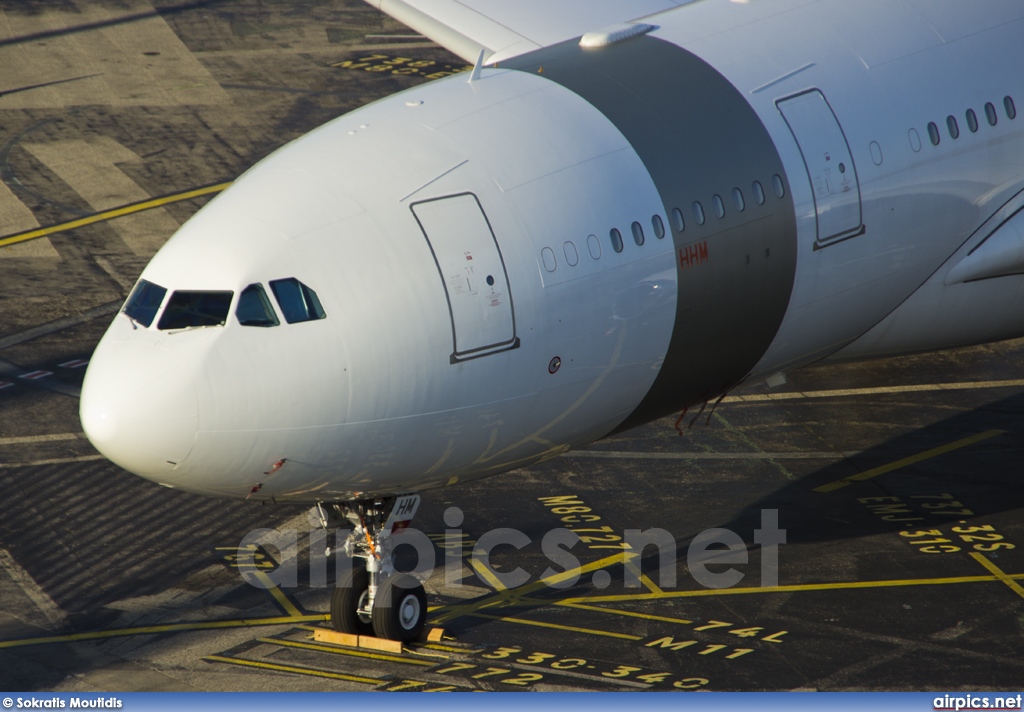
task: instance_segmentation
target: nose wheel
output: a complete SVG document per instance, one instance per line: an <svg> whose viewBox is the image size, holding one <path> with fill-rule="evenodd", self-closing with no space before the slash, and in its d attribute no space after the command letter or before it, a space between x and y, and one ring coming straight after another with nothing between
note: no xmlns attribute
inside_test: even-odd
<svg viewBox="0 0 1024 712"><path fill-rule="evenodd" d="M418 639L426 623L427 607L426 596L422 585L414 577L404 573L394 574L387 579L378 591L371 607L369 599L369 576L363 563L355 560L352 568L338 583L332 594L331 605L331 625L340 632L358 635L373 635L379 638L408 642Z"/></svg>
<svg viewBox="0 0 1024 712"><path fill-rule="evenodd" d="M377 637L408 642L416 639L420 636L426 621L427 608L425 590L414 577L404 573L394 575L387 579L378 594L373 606L372 623L373 629Z"/></svg>
<svg viewBox="0 0 1024 712"><path fill-rule="evenodd" d="M332 624L336 631L358 635L373 635L372 614L365 612L369 610L369 576L362 561L354 560L352 564L352 568L339 580L332 594L330 611Z"/></svg>
<svg viewBox="0 0 1024 712"><path fill-rule="evenodd" d="M427 611L426 593L420 582L411 574L395 572L391 556L393 547L392 534L408 528L419 503L419 495L407 495L396 498L319 505L314 509L325 529L338 526L343 518L353 524L354 528L344 542L344 553L352 558L352 567L338 581L332 595L330 608L332 625L337 631L357 635L374 635L380 638L408 642L417 639L425 626Z"/></svg>

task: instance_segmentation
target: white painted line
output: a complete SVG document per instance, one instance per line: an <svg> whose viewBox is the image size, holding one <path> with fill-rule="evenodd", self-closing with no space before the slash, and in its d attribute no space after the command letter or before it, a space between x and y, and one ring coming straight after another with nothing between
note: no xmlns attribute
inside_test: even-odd
<svg viewBox="0 0 1024 712"><path fill-rule="evenodd" d="M10 387L14 385L14 383L6 381L0 381L0 390Z"/></svg>
<svg viewBox="0 0 1024 712"><path fill-rule="evenodd" d="M85 462L102 460L107 459L102 455L87 455L78 457L60 458L21 462L0 462L0 469L5 468L27 467L64 464L69 464L79 462Z"/></svg>
<svg viewBox="0 0 1024 712"><path fill-rule="evenodd" d="M53 631L61 630L66 622L66 614L54 602L27 572L17 562L6 549L0 547L0 569L4 570L8 576L32 602L46 621L45 627Z"/></svg>
<svg viewBox="0 0 1024 712"><path fill-rule="evenodd" d="M58 367L71 369L78 368L85 366L90 362L86 359L77 359L59 364L58 363Z"/></svg>
<svg viewBox="0 0 1024 712"><path fill-rule="evenodd" d="M26 436L20 436L4 438L0 438L0 446L46 442L54 442L81 439L85 438L84 433L67 433L45 434Z"/></svg>
<svg viewBox="0 0 1024 712"><path fill-rule="evenodd" d="M1024 387L1024 379L971 382L960 382L865 388L759 394L730 396L723 399L723 403L755 402L765 402L804 399L905 393L1004 388L1017 388Z"/></svg>
<svg viewBox="0 0 1024 712"><path fill-rule="evenodd" d="M36 380L50 376L52 372L40 370L20 375L19 378L29 380Z"/></svg>

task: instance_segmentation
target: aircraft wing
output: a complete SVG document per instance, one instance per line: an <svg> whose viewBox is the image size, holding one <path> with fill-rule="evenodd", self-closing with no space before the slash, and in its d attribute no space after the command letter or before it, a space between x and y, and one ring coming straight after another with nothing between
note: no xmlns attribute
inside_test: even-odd
<svg viewBox="0 0 1024 712"><path fill-rule="evenodd" d="M696 0L364 0L369 4L433 40L467 61L475 63L482 49L489 64L592 32L691 3Z"/></svg>

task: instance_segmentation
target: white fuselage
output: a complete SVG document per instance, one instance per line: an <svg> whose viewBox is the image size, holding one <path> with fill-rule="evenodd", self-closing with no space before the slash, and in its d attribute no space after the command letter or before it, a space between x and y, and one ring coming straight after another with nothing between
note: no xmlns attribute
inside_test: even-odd
<svg viewBox="0 0 1024 712"><path fill-rule="evenodd" d="M730 388L829 357L859 358L1024 335L1024 277L1005 269L989 280L947 283L947 273L1015 212L1013 198L1024 189L1024 118L1009 118L1024 102L1024 6L1008 0L986 8L955 1L860 3L765 0L747 5L702 2L654 17L650 34L586 54L573 43L485 70L471 83L463 75L422 85L336 119L262 160L181 228L146 268L141 279L167 290L149 327L120 313L95 351L82 392L82 423L96 447L120 466L161 484L204 494L278 501L340 501L419 490L502 472L587 444L617 429L718 396ZM675 116L631 117L664 99L619 82L594 80L587 63L615 54L616 66L641 61L647 50L704 66L709 96L676 97L699 123L752 128L751 132L690 135ZM223 324L158 328L173 292L232 292ZM325 317L290 323L269 283L293 278L316 292ZM243 325L236 313L242 291L261 284L278 325ZM714 117L727 100L745 111ZM656 71L675 82L671 60ZM636 96L636 105L618 111L623 96Z"/></svg>

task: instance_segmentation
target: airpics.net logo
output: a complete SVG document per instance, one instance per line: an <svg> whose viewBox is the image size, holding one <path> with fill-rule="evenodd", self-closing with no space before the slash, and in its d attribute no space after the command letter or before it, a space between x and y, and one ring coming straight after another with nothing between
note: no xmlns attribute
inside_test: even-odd
<svg viewBox="0 0 1024 712"><path fill-rule="evenodd" d="M739 585L751 571L738 568L749 566L751 545L740 534L725 528L705 529L691 539L684 550L674 535L663 528L626 529L616 545L618 552L605 557L606 564L597 568L580 561L587 535L567 528L553 528L538 538L544 560L528 570L525 562L513 566L514 553L536 544L536 538L514 528L495 528L473 539L461 528L464 518L461 509L453 506L444 512L445 534L431 536L411 526L392 536L392 556L397 570L409 572L422 582L443 573L445 585L467 584L466 565L485 584L514 589L537 581L553 589L566 589L583 582L603 590L614 583L609 569L622 564L622 583L625 588L640 588L645 574L663 590L677 588L681 558L690 577L703 588L722 589ZM227 558L249 584L261 589L298 587L299 577L299 532L292 530L259 529L249 533ZM760 527L752 530L752 543L760 548L759 587L779 586L779 545L786 543L786 530L779 528L778 509L761 510ZM329 588L328 532L316 528L308 533L308 585L312 588ZM353 562L332 546L336 580L349 570ZM340 544L348 534L348 529L334 531L335 543ZM497 551L505 564L497 568L491 561ZM443 556L439 572L437 547Z"/></svg>
<svg viewBox="0 0 1024 712"><path fill-rule="evenodd" d="M933 705L933 710L952 710L956 712L978 710L1021 710L1024 695L1020 694L1013 696L991 696L951 695L947 694L941 697L934 698Z"/></svg>

